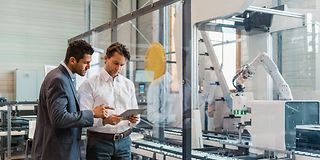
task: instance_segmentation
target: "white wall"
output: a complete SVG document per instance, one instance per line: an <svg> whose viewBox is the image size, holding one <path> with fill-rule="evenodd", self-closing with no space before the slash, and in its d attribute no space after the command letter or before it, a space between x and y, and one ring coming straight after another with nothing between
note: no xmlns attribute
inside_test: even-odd
<svg viewBox="0 0 320 160"><path fill-rule="evenodd" d="M15 96L15 90L14 71L17 69L28 69L40 71L44 71L44 64L57 65L64 59L68 39L83 32L84 32L84 0L70 0L66 1L62 0L49 1L37 0L16 0L14 1L0 0L0 36L0 54L1 58L0 69L0 96L6 97L9 100L14 100ZM97 18L92 18L98 23L100 21L108 18L106 6L108 6L109 2L102 0L94 0L97 4L99 1L101 7L93 11Z"/></svg>

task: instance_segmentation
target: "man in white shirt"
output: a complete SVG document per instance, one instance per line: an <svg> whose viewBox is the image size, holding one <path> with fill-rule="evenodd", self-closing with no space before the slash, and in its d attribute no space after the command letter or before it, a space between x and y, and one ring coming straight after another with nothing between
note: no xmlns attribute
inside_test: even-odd
<svg viewBox="0 0 320 160"><path fill-rule="evenodd" d="M131 127L139 123L140 119L138 115L132 115L128 120L124 120L118 115L128 109L138 108L138 106L135 94L135 88L133 82L121 75L119 73L121 69L130 58L130 54L124 45L117 42L110 45L106 50L105 63L104 69L98 74L88 79L81 84L78 93L80 104L80 108L84 110L94 106L103 104L115 108L112 110L108 111L108 116L103 119L95 119L94 123L94 127L88 128L87 156L86 156L87 160L108 159L131 159L131 140L129 136L131 132Z"/></svg>
<svg viewBox="0 0 320 160"><path fill-rule="evenodd" d="M150 85L149 86L147 95L148 103L148 112L147 117L149 121L153 123L155 128L161 126L166 127L170 127L181 128L182 126L182 110L180 102L179 92L170 91L172 83L174 83L173 80L172 76L170 73L166 72L165 74L158 78L152 81ZM157 135L157 132L152 134Z"/></svg>

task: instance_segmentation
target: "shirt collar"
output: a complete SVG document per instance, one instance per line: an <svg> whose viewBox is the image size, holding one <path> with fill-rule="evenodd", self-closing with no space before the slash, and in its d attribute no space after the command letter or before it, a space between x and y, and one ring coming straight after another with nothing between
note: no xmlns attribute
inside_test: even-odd
<svg viewBox="0 0 320 160"><path fill-rule="evenodd" d="M101 72L101 75L105 81L111 81L115 81L119 82L120 80L120 75L118 74L114 79L114 80L113 79L113 77L103 68Z"/></svg>
<svg viewBox="0 0 320 160"><path fill-rule="evenodd" d="M71 71L67 66L64 61L61 61L60 64L65 67L69 74L73 82L76 78L76 75L73 73Z"/></svg>

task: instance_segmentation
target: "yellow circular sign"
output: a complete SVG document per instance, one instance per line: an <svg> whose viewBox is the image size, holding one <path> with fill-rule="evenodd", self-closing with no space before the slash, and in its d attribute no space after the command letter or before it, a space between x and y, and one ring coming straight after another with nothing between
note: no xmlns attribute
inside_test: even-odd
<svg viewBox="0 0 320 160"><path fill-rule="evenodd" d="M160 43L156 42L153 42L146 52L144 66L145 70L150 71L152 71L154 74L154 78L152 79L156 79L158 78L164 74L166 70L166 61L165 52L163 47Z"/></svg>

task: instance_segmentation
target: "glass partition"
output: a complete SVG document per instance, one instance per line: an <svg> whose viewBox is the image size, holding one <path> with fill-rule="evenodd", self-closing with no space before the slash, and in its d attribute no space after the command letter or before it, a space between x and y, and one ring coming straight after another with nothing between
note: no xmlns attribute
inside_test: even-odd
<svg viewBox="0 0 320 160"><path fill-rule="evenodd" d="M319 32L318 34L319 27L319 23L311 23L306 26L281 31L273 33L273 41L276 46L273 50L282 58L279 61L284 78L287 79L291 87L295 99L311 99L315 100L319 99L319 93L317 81L319 80L319 71L317 70L318 66L319 43Z"/></svg>
<svg viewBox="0 0 320 160"><path fill-rule="evenodd" d="M161 15L159 10L146 14L142 15L137 18L108 29L97 32L93 32L90 36L85 38L89 39L97 54L93 55L94 59L99 59L99 64L92 64L90 71L88 73L89 77L96 74L105 69L105 53L107 48L114 42L119 42L125 45L130 53L130 59L122 68L120 74L124 76L134 83L135 89L135 94L139 108L146 109L144 113L140 115L141 120L139 124L133 128L134 133L132 133L133 144L132 151L133 158L154 158L155 155L157 158L168 156L175 158L182 158L182 111L181 82L178 78L177 63L176 54L174 46L174 39L170 36L174 34L174 13L177 9L176 5L180 5L180 2L164 7L161 11ZM136 3L138 8L142 8L151 3L150 1ZM122 9L121 4L117 4L118 10L118 14ZM123 12L119 17L130 12ZM116 109L118 106L110 106Z"/></svg>
<svg viewBox="0 0 320 160"><path fill-rule="evenodd" d="M247 10L240 14L223 19L216 19L197 24L197 33L195 37L198 60L198 66L199 106L203 131L202 135L204 148L199 149L212 153L222 154L226 157L249 157L258 159L264 157L269 159L284 158L292 159L293 154L300 150L316 153L314 149L306 149L307 145L302 147L301 142L296 136L301 136L300 131L296 133L296 127L319 125L319 106L318 101L311 101L319 99L316 83L317 79L316 63L318 48L318 26L314 17L309 14L304 15L293 12L288 12L286 7L278 5L277 10L269 10L251 5ZM228 147L220 147L212 141L225 145L231 145ZM304 135L303 139L313 138L310 134L308 138Z"/></svg>
<svg viewBox="0 0 320 160"><path fill-rule="evenodd" d="M181 159L184 151L183 136L186 132L192 131L187 140L191 140L191 157L197 159L243 159L248 158L257 159L261 158L270 159L291 159L295 153L296 137L295 128L299 125L314 125L319 123L319 113L299 113L310 111L319 111L317 77L318 27L317 21L307 22L308 17L302 13L288 12L285 7L276 11L256 6L263 4L273 7L278 5L272 1L256 1L254 6L249 6L238 14L228 15L221 15L217 18L208 14L206 19L200 19L192 22L192 46L182 47L183 42L182 27L190 24L182 20L182 2L177 2L155 11L141 15L118 25L112 26L118 19L109 23L107 29L93 31L88 38L96 51L94 55L95 62L89 72L89 77L96 74L105 69L105 52L108 46L115 42L119 42L125 45L130 52L130 59L122 68L120 73L134 83L136 100L139 108L147 110L140 115L141 121L138 125L133 127L132 140L132 157L139 159L166 159L166 157ZM191 119L183 119L183 105L191 107ZM138 10L152 3L146 0L136 3ZM190 87L190 97L183 97L183 87ZM191 76L190 83L186 82L189 75L182 75L190 67ZM192 55L186 56L182 50L192 50ZM192 128L183 128L183 123L191 124ZM189 104L183 104L183 98Z"/></svg>

